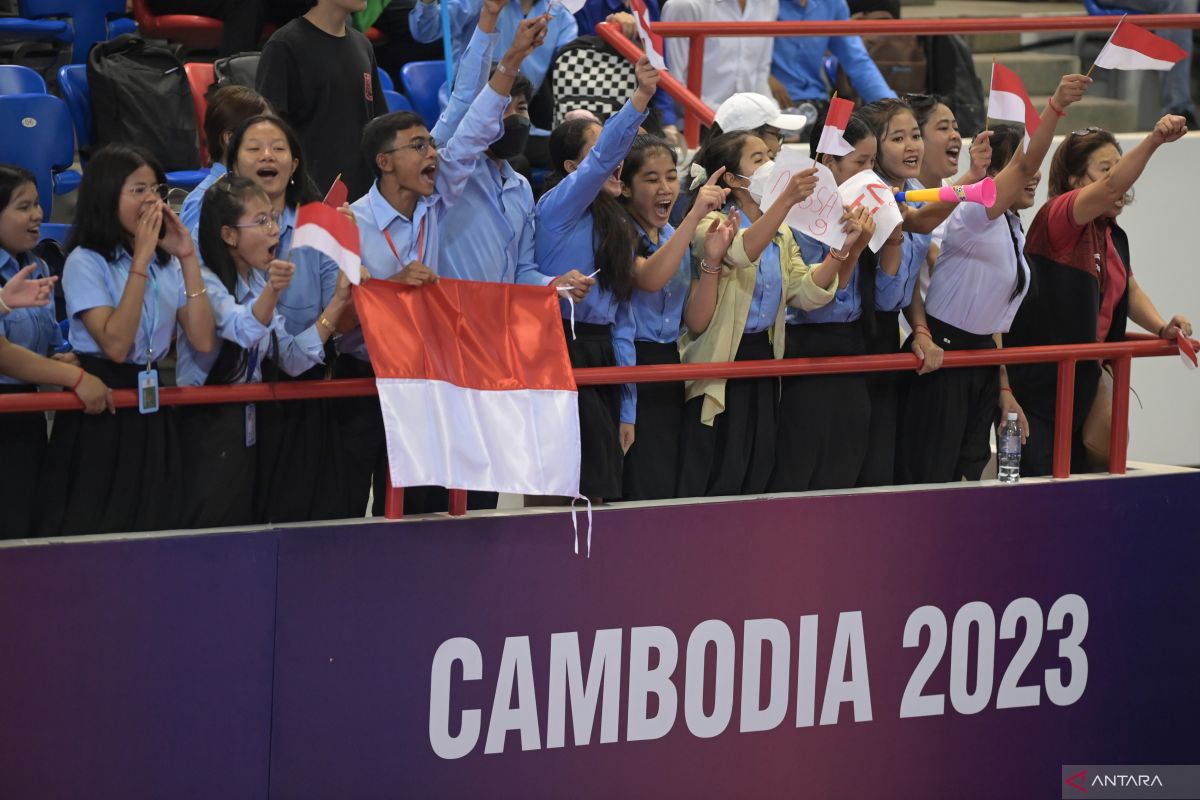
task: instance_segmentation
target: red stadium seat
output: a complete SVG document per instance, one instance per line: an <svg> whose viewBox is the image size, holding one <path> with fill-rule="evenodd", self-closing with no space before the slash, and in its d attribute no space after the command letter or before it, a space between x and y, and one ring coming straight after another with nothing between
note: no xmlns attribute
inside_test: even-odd
<svg viewBox="0 0 1200 800"><path fill-rule="evenodd" d="M158 38L181 43L189 48L217 50L221 40L223 25L219 19L192 15L153 15L146 0L133 0L132 4L134 17L143 36L150 38Z"/></svg>
<svg viewBox="0 0 1200 800"><path fill-rule="evenodd" d="M194 108L196 115L199 146L202 165L206 167L210 166L210 161L204 128L204 124L207 108L207 93L214 82L214 64L202 62L189 62L184 65L191 90Z"/></svg>

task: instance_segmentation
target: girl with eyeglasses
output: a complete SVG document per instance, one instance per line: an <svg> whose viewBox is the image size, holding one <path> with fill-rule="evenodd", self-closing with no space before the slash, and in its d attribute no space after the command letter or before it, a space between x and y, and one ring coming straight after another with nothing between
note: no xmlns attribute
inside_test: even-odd
<svg viewBox="0 0 1200 800"><path fill-rule="evenodd" d="M62 286L70 319L69 340L83 367L114 388L140 389L156 380L155 366L167 356L176 326L196 350L207 353L217 344L213 316L194 245L179 217L165 204L165 175L153 156L139 147L108 145L95 152L82 179ZM131 407L110 415L87 416L74 412L56 414L39 490L40 534L53 535L156 530L178 527L183 474L175 411L167 406L147 414Z"/></svg>
<svg viewBox="0 0 1200 800"><path fill-rule="evenodd" d="M323 313L335 296L340 271L334 260L310 247L291 248L298 206L321 198L308 176L298 137L284 120L267 114L247 119L230 138L226 159L232 174L256 182L268 196L271 212L279 217L278 255L295 266L291 281L279 294L276 308L289 334L296 336L316 325L326 330L326 338L336 332L340 320ZM255 518L263 523L344 517L343 491L333 471L320 469L318 465L332 463L335 456L334 418L337 401L307 400L259 405L258 409L259 480L256 487ZM293 377L274 360L277 354L264 354L266 374L278 376L278 380L326 380L332 357ZM346 205L342 213L351 214Z"/></svg>
<svg viewBox="0 0 1200 800"><path fill-rule="evenodd" d="M74 391L84 404L86 414L112 410L112 393L100 379L83 370L74 354L66 353L46 358L63 339L54 314L53 287L58 278L50 276L47 266L34 253L43 216L34 175L17 166L0 165L0 394L36 393L40 384L55 385ZM5 509L0 538L22 538L34 535L35 498L38 476L47 446L46 416L41 412L0 414L0 441L4 442L5 465L0 482L0 508Z"/></svg>
<svg viewBox="0 0 1200 800"><path fill-rule="evenodd" d="M1164 339L1173 340L1179 332L1191 337L1193 328L1187 317L1178 314L1165 321L1134 276L1128 239L1117 219L1130 200L1133 187L1157 149L1178 140L1188 131L1182 116L1165 115L1136 147L1124 155L1114 135L1096 127L1072 132L1059 146L1052 159L1048 183L1048 200L1037 213L1030 227L1026 252L1032 272L1031 290L1016 316L1006 341L1010 346L1062 344L1124 340L1128 319ZM1076 367L1072 438L1072 471L1085 471L1106 466L1111 425L1111 377L1095 362L1078 362ZM1055 411L1056 366L1052 364L1015 366L1008 369L1012 389L1021 399L1029 421L1030 439L1022 451L1021 475L1046 475L1052 470Z"/></svg>
<svg viewBox="0 0 1200 800"><path fill-rule="evenodd" d="M1092 79L1072 73L1063 77L1043 112L1040 125L1024 147L1024 127L1006 124L994 126L989 140L990 156L988 175L995 180L997 198L990 208L974 203L960 203L946 222L945 236L925 299L915 297L909 311L914 334L935 340L943 350L979 350L999 348L1029 287L1029 267L1024 256L1025 238L1018 213L1032 206L1041 175L1040 166L1048 150L1059 120L1070 106L1081 99ZM906 378L901 400L896 479L902 483L934 483L979 479L991 456L990 431L993 424L1015 411L1026 442L1029 425L1009 383L1006 368L993 366L946 369Z"/></svg>
<svg viewBox="0 0 1200 800"><path fill-rule="evenodd" d="M181 340L178 350L177 381L180 386L221 385L262 381L264 360L294 377L325 361L324 345L332 332L317 323L296 335L289 333L284 319L276 311L278 300L294 276L295 264L278 259L279 223L265 190L249 179L225 175L206 191L199 227L200 250L205 262L204 276L221 341L220 347L203 354ZM253 504L258 464L257 404L183 406L180 410L185 469L183 524L191 528L250 524L254 521ZM335 319L349 302L349 282L339 275L338 290L322 314Z"/></svg>

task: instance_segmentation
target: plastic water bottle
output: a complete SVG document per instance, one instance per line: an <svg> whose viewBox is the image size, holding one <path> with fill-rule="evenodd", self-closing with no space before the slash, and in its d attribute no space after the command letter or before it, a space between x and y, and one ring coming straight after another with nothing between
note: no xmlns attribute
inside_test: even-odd
<svg viewBox="0 0 1200 800"><path fill-rule="evenodd" d="M998 479L1002 483L1017 483L1019 479L1019 470L1021 458L1021 431L1016 412L1009 412L1005 421L999 431L997 439Z"/></svg>

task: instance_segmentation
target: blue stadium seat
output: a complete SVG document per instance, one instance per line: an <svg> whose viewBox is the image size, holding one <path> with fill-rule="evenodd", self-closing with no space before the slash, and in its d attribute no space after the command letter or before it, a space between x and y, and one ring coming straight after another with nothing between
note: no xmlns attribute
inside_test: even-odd
<svg viewBox="0 0 1200 800"><path fill-rule="evenodd" d="M415 111L420 114L430 129L435 125L441 112L441 104L438 94L445 81L446 69L444 60L411 62L402 67L401 76L405 91Z"/></svg>
<svg viewBox="0 0 1200 800"><path fill-rule="evenodd" d="M65 246L71 224L42 222L40 229L39 241L49 239L51 239Z"/></svg>
<svg viewBox="0 0 1200 800"><path fill-rule="evenodd" d="M0 94L43 94L47 91L45 82L41 75L34 70L24 66L12 64L2 64L0 68Z"/></svg>
<svg viewBox="0 0 1200 800"><path fill-rule="evenodd" d="M95 143L94 125L85 65L72 65L61 67L58 74L60 90L67 105L73 122L81 153L81 161L86 166L85 154ZM168 184L173 187L192 189L208 175L209 169L172 171L166 174Z"/></svg>
<svg viewBox="0 0 1200 800"><path fill-rule="evenodd" d="M19 13L31 19L59 19L68 22L72 31L72 44L71 63L84 64L91 48L95 43L109 39L120 34L133 32L136 28L132 20L125 17L125 0L18 0Z"/></svg>
<svg viewBox="0 0 1200 800"><path fill-rule="evenodd" d="M380 67L377 67L377 73L381 88L385 91L394 91L395 89L394 82L390 74Z"/></svg>
<svg viewBox="0 0 1200 800"><path fill-rule="evenodd" d="M73 32L69 23L59 20L34 20L17 17L0 17L0 42L19 42L26 41L49 42L61 44L69 44L73 39Z"/></svg>
<svg viewBox="0 0 1200 800"><path fill-rule="evenodd" d="M389 112L404 111L412 111L413 107L408 98L399 92L392 90L385 89L383 93L386 101Z"/></svg>
<svg viewBox="0 0 1200 800"><path fill-rule="evenodd" d="M1140 11L1130 9L1101 7L1093 0L1083 0L1083 4L1088 15L1099 16L1106 16L1132 14L1140 14Z"/></svg>
<svg viewBox="0 0 1200 800"><path fill-rule="evenodd" d="M65 103L57 97L49 94L0 95L0 163L10 163L24 167L36 176L40 201L47 220L51 216L53 194L64 194L78 187L80 174L70 170L75 154L75 143L70 114Z"/></svg>

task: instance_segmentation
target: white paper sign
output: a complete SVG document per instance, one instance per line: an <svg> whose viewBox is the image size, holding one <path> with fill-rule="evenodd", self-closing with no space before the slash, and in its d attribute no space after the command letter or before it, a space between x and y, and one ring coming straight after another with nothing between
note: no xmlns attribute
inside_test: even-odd
<svg viewBox="0 0 1200 800"><path fill-rule="evenodd" d="M817 168L818 183L812 195L804 201L793 205L784 221L794 230L835 249L840 249L846 240L846 234L839 223L844 211L835 178L828 168L793 149L783 149L775 161L775 165L760 204L762 208L769 208L783 191L794 174L813 167Z"/></svg>
<svg viewBox="0 0 1200 800"><path fill-rule="evenodd" d="M872 170L864 170L846 181L839 188L841 199L847 207L854 208L861 205L869 209L876 225L876 231L869 244L871 250L877 253L896 228L902 221L902 216L892 191Z"/></svg>

